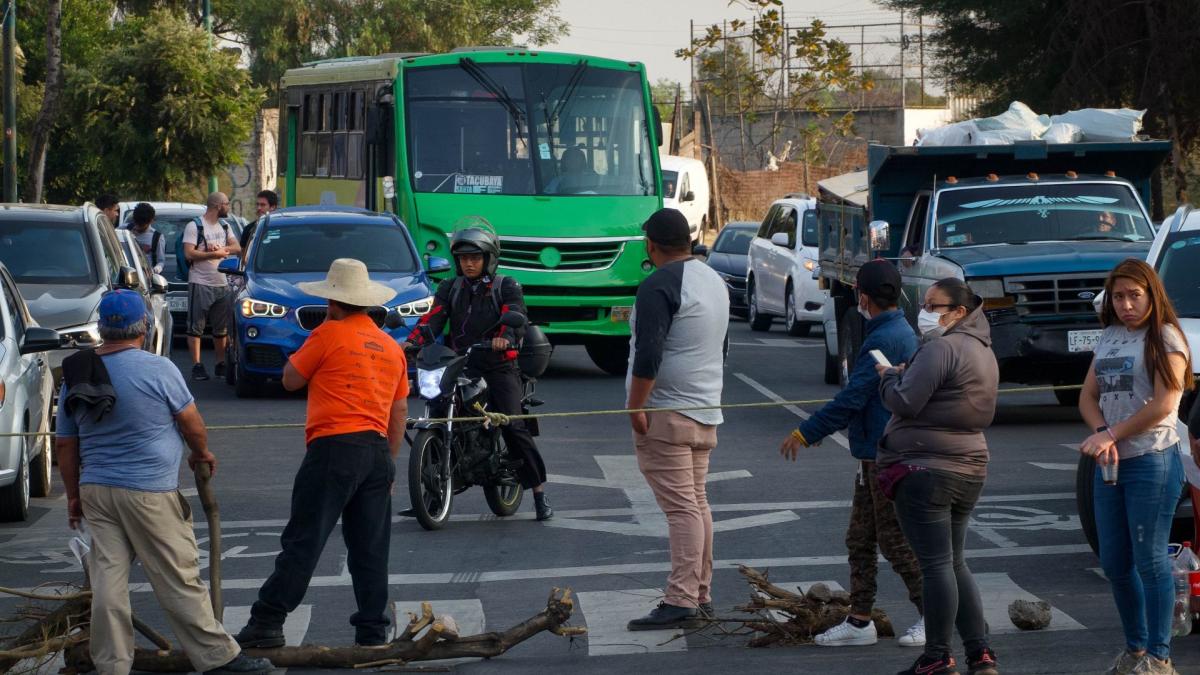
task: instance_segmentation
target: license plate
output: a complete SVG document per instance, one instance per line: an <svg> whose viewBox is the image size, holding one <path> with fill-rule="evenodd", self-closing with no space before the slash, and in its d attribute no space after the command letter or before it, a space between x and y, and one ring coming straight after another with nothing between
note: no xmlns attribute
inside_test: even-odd
<svg viewBox="0 0 1200 675"><path fill-rule="evenodd" d="M632 310L632 307L628 306L619 306L615 307L612 307L610 317L611 321L616 322L628 322L630 318Z"/></svg>
<svg viewBox="0 0 1200 675"><path fill-rule="evenodd" d="M1090 352L1094 350L1099 341L1103 331L1096 328L1096 330L1090 330L1068 331L1068 351L1073 353L1078 352Z"/></svg>
<svg viewBox="0 0 1200 675"><path fill-rule="evenodd" d="M173 312L186 312L188 308L188 300L187 296L168 296L169 309Z"/></svg>

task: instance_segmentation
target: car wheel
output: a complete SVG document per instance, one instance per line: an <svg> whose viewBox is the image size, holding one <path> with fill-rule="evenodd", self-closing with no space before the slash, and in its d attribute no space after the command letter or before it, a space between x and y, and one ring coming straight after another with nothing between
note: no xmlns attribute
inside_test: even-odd
<svg viewBox="0 0 1200 675"><path fill-rule="evenodd" d="M31 496L41 498L50 496L52 488L52 462L51 439L48 434L25 439L35 444L38 449L30 465ZM48 423L44 419L38 431L44 433L48 431Z"/></svg>
<svg viewBox="0 0 1200 675"><path fill-rule="evenodd" d="M837 355L830 353L826 344L824 352L825 353L824 368L824 380L825 384L834 385L839 384L841 369L841 363Z"/></svg>
<svg viewBox="0 0 1200 675"><path fill-rule="evenodd" d="M237 351L231 339L227 344L225 352L225 373L224 377L227 385L234 386L239 378L237 374Z"/></svg>
<svg viewBox="0 0 1200 675"><path fill-rule="evenodd" d="M797 311L795 293L791 281L789 281L785 292L785 305L786 309L785 318L785 325L788 335L795 337L806 337L810 332L811 324L804 322L800 322L797 318Z"/></svg>
<svg viewBox="0 0 1200 675"><path fill-rule="evenodd" d="M1065 407L1078 407L1081 393L1081 389L1054 389L1054 395L1059 405ZM1054 386L1064 386L1068 383L1062 382L1056 382Z"/></svg>
<svg viewBox="0 0 1200 675"><path fill-rule="evenodd" d="M770 327L772 319L769 315L764 315L760 312L756 295L756 288L752 278L747 286L747 319L750 325L751 331L763 332L768 331Z"/></svg>
<svg viewBox="0 0 1200 675"><path fill-rule="evenodd" d="M13 483L0 489L0 522L19 522L27 520L29 514L30 498L30 471L28 455L23 450L20 454L20 460L17 467L17 474Z"/></svg>
<svg viewBox="0 0 1200 675"><path fill-rule="evenodd" d="M262 384L252 375L246 373L239 363L235 366L226 368L227 374L231 369L236 371L234 386L235 394L237 398L256 398L260 396L262 392Z"/></svg>

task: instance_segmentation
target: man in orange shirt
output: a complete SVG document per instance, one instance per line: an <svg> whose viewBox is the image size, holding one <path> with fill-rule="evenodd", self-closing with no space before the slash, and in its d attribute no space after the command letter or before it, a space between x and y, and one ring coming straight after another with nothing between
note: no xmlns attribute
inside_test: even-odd
<svg viewBox="0 0 1200 675"><path fill-rule="evenodd" d="M384 645L389 622L385 615L388 596L388 556L390 544L391 489L395 478L395 460L402 443L407 413L407 367L402 349L370 319L367 310L393 299L395 290L370 280L366 266L356 259L338 259L333 261L325 281L298 284L305 293L328 299L327 318L290 359L283 372L283 387L293 391L308 386L306 429L307 452L294 481L290 519L281 536L282 551L276 558L274 571L261 588L248 623L235 638L244 647L269 648L285 645L282 629L286 616L302 602L322 551L339 517L358 610L350 619L356 633L356 645Z"/></svg>

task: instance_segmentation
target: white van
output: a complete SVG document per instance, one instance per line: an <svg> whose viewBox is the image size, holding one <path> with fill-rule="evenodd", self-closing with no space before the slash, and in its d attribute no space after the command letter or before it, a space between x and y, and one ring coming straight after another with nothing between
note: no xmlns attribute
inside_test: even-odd
<svg viewBox="0 0 1200 675"><path fill-rule="evenodd" d="M660 161L663 187L664 207L677 209L685 215L689 223L693 242L699 241L702 231L707 225L707 217L709 210L709 186L707 174L703 163L696 159L667 155L660 155Z"/></svg>

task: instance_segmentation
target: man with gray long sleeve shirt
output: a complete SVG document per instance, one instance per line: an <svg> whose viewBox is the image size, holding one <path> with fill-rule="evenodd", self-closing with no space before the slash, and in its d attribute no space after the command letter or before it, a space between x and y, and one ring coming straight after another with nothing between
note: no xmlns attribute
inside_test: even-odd
<svg viewBox="0 0 1200 675"><path fill-rule="evenodd" d="M632 334L627 389L627 409L719 406L723 381L723 353L728 324L728 297L723 282L713 270L691 256L690 228L684 215L675 209L665 208L652 215L644 225L647 253L657 269L639 288L630 321ZM717 443L717 426L723 421L720 409L630 413L638 464L668 522L671 568L664 602L646 616L629 622L629 631L688 627L696 622L697 610L712 616L711 595L713 529L705 488L710 453Z"/></svg>

